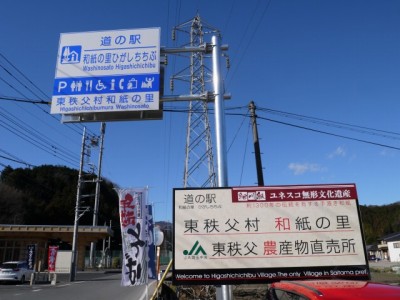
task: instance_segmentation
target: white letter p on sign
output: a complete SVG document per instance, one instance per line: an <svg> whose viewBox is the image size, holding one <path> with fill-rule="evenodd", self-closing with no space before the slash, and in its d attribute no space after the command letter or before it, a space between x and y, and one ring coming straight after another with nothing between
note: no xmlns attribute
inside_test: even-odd
<svg viewBox="0 0 400 300"><path fill-rule="evenodd" d="M59 92L63 89L67 87L67 82L63 81L59 81L58 86L58 92Z"/></svg>

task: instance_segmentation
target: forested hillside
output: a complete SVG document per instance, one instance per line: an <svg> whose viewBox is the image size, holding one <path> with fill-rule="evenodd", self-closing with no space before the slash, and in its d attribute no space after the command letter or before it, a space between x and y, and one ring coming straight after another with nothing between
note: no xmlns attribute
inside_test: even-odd
<svg viewBox="0 0 400 300"><path fill-rule="evenodd" d="M26 168L13 169L7 166L2 172L0 178L0 224L52 225L72 225L74 221L74 213L77 190L78 171L67 167L44 165L32 169ZM394 232L400 232L400 202L389 205L379 206L361 206L360 208L366 243L371 244L375 243L379 237ZM98 224L101 225L112 222L114 231L118 237L119 231L118 198L112 182L103 179L101 183L101 191ZM93 212L87 212L80 220L81 225L92 225L93 219ZM82 195L95 194L95 183L88 183L83 186ZM80 205L94 207L94 197L89 197ZM94 175L88 175L88 179L93 179Z"/></svg>
<svg viewBox="0 0 400 300"><path fill-rule="evenodd" d="M70 168L58 166L43 165L32 169L26 168L13 169L9 167L4 168L0 177L0 224L48 225L74 225L76 197L77 191L78 171ZM110 224L110 219L113 225L112 227L117 237L120 231L119 226L118 199L117 193L113 190L114 184L106 180L101 180L100 201L98 220L98 225ZM93 225L93 212L91 211L86 213L78 220L81 225ZM83 183L82 195L88 195L95 194L95 183ZM94 208L94 196L82 198L81 207L88 206ZM86 174L85 179L92 180L96 177L91 174Z"/></svg>
<svg viewBox="0 0 400 300"><path fill-rule="evenodd" d="M361 215L365 237L367 244L373 244L377 242L377 239L387 234L395 232L400 232L400 202L398 202L393 204L380 206L360 206Z"/></svg>

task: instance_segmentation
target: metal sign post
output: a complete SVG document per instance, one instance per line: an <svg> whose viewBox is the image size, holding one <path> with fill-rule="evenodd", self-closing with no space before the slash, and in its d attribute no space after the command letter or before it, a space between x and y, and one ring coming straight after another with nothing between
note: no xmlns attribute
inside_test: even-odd
<svg viewBox="0 0 400 300"><path fill-rule="evenodd" d="M218 187L226 187L228 184L227 170L226 155L225 129L224 106L223 87L220 72L220 48L217 36L212 36L212 43L213 51L212 49L213 80L215 99L215 111L216 141L217 163L217 171ZM217 289L217 299L229 300L233 298L231 286L227 285L223 285Z"/></svg>

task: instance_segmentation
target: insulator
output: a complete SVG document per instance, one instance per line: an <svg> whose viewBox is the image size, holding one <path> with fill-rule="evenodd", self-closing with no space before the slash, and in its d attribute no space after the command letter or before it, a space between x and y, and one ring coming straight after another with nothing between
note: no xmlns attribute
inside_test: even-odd
<svg viewBox="0 0 400 300"><path fill-rule="evenodd" d="M172 79L170 79L170 90L173 91L174 89L174 80Z"/></svg>
<svg viewBox="0 0 400 300"><path fill-rule="evenodd" d="M175 41L175 38L176 32L174 28L172 31L172 40Z"/></svg>
<svg viewBox="0 0 400 300"><path fill-rule="evenodd" d="M228 70L230 67L230 61L229 57L226 57L226 66Z"/></svg>
<svg viewBox="0 0 400 300"><path fill-rule="evenodd" d="M168 55L165 55L165 65L168 65Z"/></svg>

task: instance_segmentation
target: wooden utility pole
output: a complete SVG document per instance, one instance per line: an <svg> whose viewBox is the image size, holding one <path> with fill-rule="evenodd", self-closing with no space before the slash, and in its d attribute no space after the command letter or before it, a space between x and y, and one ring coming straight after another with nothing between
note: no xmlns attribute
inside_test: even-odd
<svg viewBox="0 0 400 300"><path fill-rule="evenodd" d="M257 174L258 186L264 186L263 172L262 167L261 155L259 141L258 135L257 124L256 119L257 117L255 112L256 108L253 101L251 101L249 105L250 114L252 125L253 136L253 140L255 156Z"/></svg>

